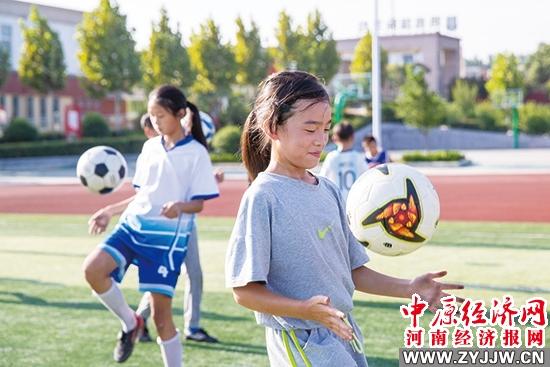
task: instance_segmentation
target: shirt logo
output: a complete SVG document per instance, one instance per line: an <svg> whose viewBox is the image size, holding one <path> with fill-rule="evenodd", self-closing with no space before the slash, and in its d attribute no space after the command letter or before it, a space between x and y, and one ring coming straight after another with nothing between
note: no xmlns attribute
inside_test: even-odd
<svg viewBox="0 0 550 367"><path fill-rule="evenodd" d="M331 227L333 226L329 225L322 229L318 229L317 232L319 239L323 240L328 232L333 228Z"/></svg>

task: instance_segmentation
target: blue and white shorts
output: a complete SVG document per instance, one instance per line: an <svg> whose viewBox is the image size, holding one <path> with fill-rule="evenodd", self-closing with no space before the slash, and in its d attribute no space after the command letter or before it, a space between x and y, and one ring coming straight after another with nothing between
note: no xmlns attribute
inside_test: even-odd
<svg viewBox="0 0 550 367"><path fill-rule="evenodd" d="M157 293L172 297L174 293L181 266L186 254L189 234L180 235L171 252L170 243L174 236L174 232L164 241L165 245L148 245L143 242L148 240L142 234L134 231L124 223L119 223L111 234L99 247L113 258L118 266L111 274L112 278L117 282L121 282L130 264L138 266L139 288L140 292L148 292Z"/></svg>

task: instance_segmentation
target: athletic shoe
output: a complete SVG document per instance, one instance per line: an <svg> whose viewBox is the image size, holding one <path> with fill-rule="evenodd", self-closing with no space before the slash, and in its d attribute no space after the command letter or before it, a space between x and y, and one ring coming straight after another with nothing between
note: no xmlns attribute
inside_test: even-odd
<svg viewBox="0 0 550 367"><path fill-rule="evenodd" d="M186 340L190 340L198 342L214 343L218 343L218 339L209 335L203 328L200 328L195 331L191 333L186 335Z"/></svg>
<svg viewBox="0 0 550 367"><path fill-rule="evenodd" d="M143 332L139 339L139 342L151 342L153 341L150 335L147 325L145 323L144 327Z"/></svg>
<svg viewBox="0 0 550 367"><path fill-rule="evenodd" d="M136 320L136 327L130 331L126 332L121 330L118 335L118 340L114 350L113 357L116 362L121 363L126 361L131 355L135 345L138 341L143 331L144 325L144 321L142 317L136 314L135 316Z"/></svg>

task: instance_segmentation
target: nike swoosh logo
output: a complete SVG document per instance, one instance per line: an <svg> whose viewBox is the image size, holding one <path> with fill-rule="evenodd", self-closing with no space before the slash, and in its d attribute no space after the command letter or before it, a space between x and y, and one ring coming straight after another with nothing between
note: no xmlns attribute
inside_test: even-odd
<svg viewBox="0 0 550 367"><path fill-rule="evenodd" d="M319 239L323 240L328 232L331 230L331 226L330 225L322 229L317 230L317 232Z"/></svg>

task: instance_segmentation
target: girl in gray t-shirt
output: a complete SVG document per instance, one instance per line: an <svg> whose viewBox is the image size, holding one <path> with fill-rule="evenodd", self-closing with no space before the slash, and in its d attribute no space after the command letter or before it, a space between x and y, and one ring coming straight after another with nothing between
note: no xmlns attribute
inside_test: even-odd
<svg viewBox="0 0 550 367"><path fill-rule="evenodd" d="M460 285L439 283L434 279L444 276L445 272L426 274L411 280L390 277L365 267L368 257L349 229L345 217L344 204L336 186L327 179L313 175L309 170L317 166L328 138L331 120L331 110L326 89L314 75L298 71L285 71L271 75L261 83L254 107L245 123L241 143L243 161L248 171L251 184L243 197L230 241L226 259L226 284L232 289L236 303L255 311L257 322L266 327L266 342L271 366L367 366L361 333L351 314L353 306L352 298L354 290L381 295L409 298L416 292L430 304L430 309L434 310L440 298L448 295L443 289L461 289Z"/></svg>

